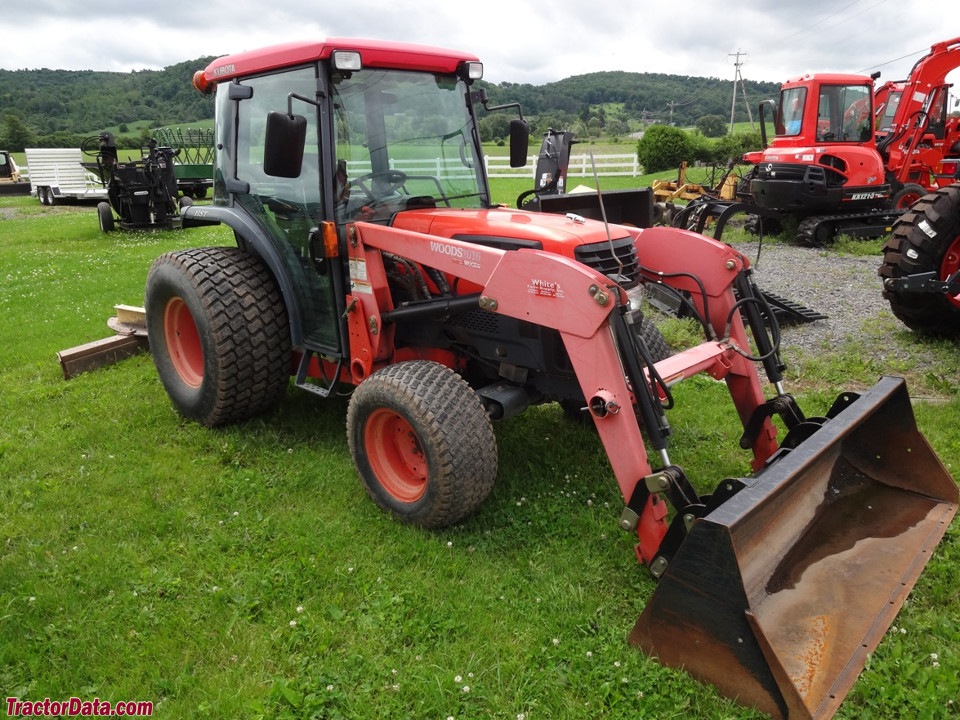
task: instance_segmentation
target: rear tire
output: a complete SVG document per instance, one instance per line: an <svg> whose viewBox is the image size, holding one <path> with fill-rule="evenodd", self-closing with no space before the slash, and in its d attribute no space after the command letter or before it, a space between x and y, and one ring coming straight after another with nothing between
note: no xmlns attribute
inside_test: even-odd
<svg viewBox="0 0 960 720"><path fill-rule="evenodd" d="M497 447L491 424L478 397L466 382L450 369L437 363L417 360L389 366L375 373L359 385L351 397L346 422L349 448L360 478L367 492L379 507L414 525L429 528L444 527L458 522L474 512L491 492L497 471Z"/></svg>
<svg viewBox="0 0 960 720"><path fill-rule="evenodd" d="M879 274L884 280L927 272L935 272L939 280L944 280L960 268L960 184L954 184L940 189L923 197L898 219L883 249L884 255ZM900 293L884 289L883 296L889 301L893 314L910 328L919 332L942 335L955 335L960 333L960 295L921 293Z"/></svg>
<svg viewBox="0 0 960 720"><path fill-rule="evenodd" d="M163 255L154 262L147 277L145 306L150 349L161 380L179 413L210 427L245 419L270 410L283 398L289 382L291 349L286 308L273 276L260 258L235 248L216 247L192 249Z"/></svg>

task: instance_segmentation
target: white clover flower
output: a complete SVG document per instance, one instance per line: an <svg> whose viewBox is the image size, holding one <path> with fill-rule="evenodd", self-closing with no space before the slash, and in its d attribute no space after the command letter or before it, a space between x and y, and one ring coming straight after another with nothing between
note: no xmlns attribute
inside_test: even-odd
<svg viewBox="0 0 960 720"><path fill-rule="evenodd" d="M303 612L304 610L303 606L297 606L296 611L299 614Z"/></svg>
<svg viewBox="0 0 960 720"><path fill-rule="evenodd" d="M591 658L593 654L592 651L587 651L586 653L586 657L589 658Z"/></svg>
<svg viewBox="0 0 960 720"><path fill-rule="evenodd" d="M330 684L326 686L326 690L329 691L333 691L334 687L332 684Z"/></svg>
<svg viewBox="0 0 960 720"><path fill-rule="evenodd" d="M557 646L561 643L560 642L559 638L553 638L553 640L552 641L555 646Z"/></svg>
<svg viewBox="0 0 960 720"><path fill-rule="evenodd" d="M938 654L936 653L931 653L930 655L930 659L934 661L937 661L938 659Z"/></svg>
<svg viewBox="0 0 960 720"><path fill-rule="evenodd" d="M462 681L462 676L458 675L456 675L454 679L454 682L458 684Z"/></svg>
<svg viewBox="0 0 960 720"><path fill-rule="evenodd" d="M291 620L289 623L290 627L296 627L297 623L296 620Z"/></svg>
<svg viewBox="0 0 960 720"><path fill-rule="evenodd" d="M468 693L470 692L470 688L468 685L464 685L462 689L463 694L464 693Z"/></svg>

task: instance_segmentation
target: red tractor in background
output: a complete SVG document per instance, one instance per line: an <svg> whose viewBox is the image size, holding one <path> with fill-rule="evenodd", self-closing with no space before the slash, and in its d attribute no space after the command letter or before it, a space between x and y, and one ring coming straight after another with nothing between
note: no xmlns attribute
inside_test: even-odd
<svg viewBox="0 0 960 720"><path fill-rule="evenodd" d="M778 230L779 220L789 217L797 219L797 241L810 246L823 246L839 233L862 237L888 235L895 219L924 193L957 180L960 158L956 118L948 117L946 74L960 64L960 38L933 45L930 52L915 65L907 80L873 88L877 76L814 74L791 79L783 84L773 122L776 133L768 145L765 121L766 103L760 106L764 150L745 154L743 160L755 166L747 176L750 185L745 202L760 210L764 229Z"/></svg>
<svg viewBox="0 0 960 720"><path fill-rule="evenodd" d="M747 257L723 243L682 229L619 225L565 210L560 214L508 208L491 203L477 121L486 104L481 63L471 54L403 43L339 38L277 46L219 58L194 77L199 90L216 95L216 149L213 203L182 208L183 227L223 223L232 229L238 246L197 248L164 254L149 269L144 302L151 352L165 390L180 414L212 427L271 411L293 385L322 399L348 389L347 444L362 485L375 503L403 521L428 528L463 522L489 495L499 467L492 422L545 402L573 403L597 429L625 504L616 524L636 538L638 555L658 584L628 639L661 662L687 670L730 696L779 718L830 718L899 610L957 509L958 487L917 429L904 381L886 377L862 394L844 392L823 416L807 417L784 388L777 325L753 280ZM752 476L694 483L669 456L674 385L701 372L725 382L742 428L736 431ZM657 358L643 333L643 292L650 285L663 286L687 303L703 329L704 341ZM530 131L521 117L511 122L511 164L524 165ZM758 365L770 383L766 397Z"/></svg>
<svg viewBox="0 0 960 720"><path fill-rule="evenodd" d="M960 135L957 116L950 116L949 92L952 85L946 83L946 76L960 65L960 37L932 45L931 51L915 64L906 80L886 83L875 91L875 103L877 118L877 148L885 160L888 173L898 188L896 207L905 209L931 190L951 184L960 179Z"/></svg>

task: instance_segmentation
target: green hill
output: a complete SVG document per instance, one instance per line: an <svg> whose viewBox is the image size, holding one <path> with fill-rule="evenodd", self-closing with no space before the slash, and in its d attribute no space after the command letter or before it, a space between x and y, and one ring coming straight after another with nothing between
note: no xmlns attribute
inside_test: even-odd
<svg viewBox="0 0 960 720"><path fill-rule="evenodd" d="M76 145L79 139L110 129L118 135L136 136L165 125L190 124L213 118L213 99L201 95L192 87L193 72L206 66L213 57L204 57L175 64L158 71L108 72L41 69L29 70L0 70L0 140L9 150L20 150L24 144L54 145ZM532 120L535 133L553 127L575 130L580 137L623 136L653 122L692 126L703 116L714 115L729 121L733 84L729 80L661 74L613 71L584 74L539 86L505 82L498 85L484 83L492 103L521 102L525 116ZM760 100L777 95L777 84L748 82L744 85L752 110ZM738 93L736 120L747 121L746 107Z"/></svg>

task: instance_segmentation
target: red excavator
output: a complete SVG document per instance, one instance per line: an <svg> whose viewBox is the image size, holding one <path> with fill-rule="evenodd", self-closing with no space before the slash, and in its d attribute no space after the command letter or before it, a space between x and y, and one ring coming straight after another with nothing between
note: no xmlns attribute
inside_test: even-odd
<svg viewBox="0 0 960 720"><path fill-rule="evenodd" d="M948 118L946 74L960 64L960 37L933 45L930 52L916 64L906 80L873 88L877 75L810 74L791 79L783 84L774 119L775 136L767 144L764 103L760 108L764 150L745 154L742 159L755 167L751 170L748 203L762 211L765 224L792 216L798 221L797 240L806 245L823 246L839 233L862 237L886 235L899 214L925 193L956 180L960 159L956 118Z"/></svg>

